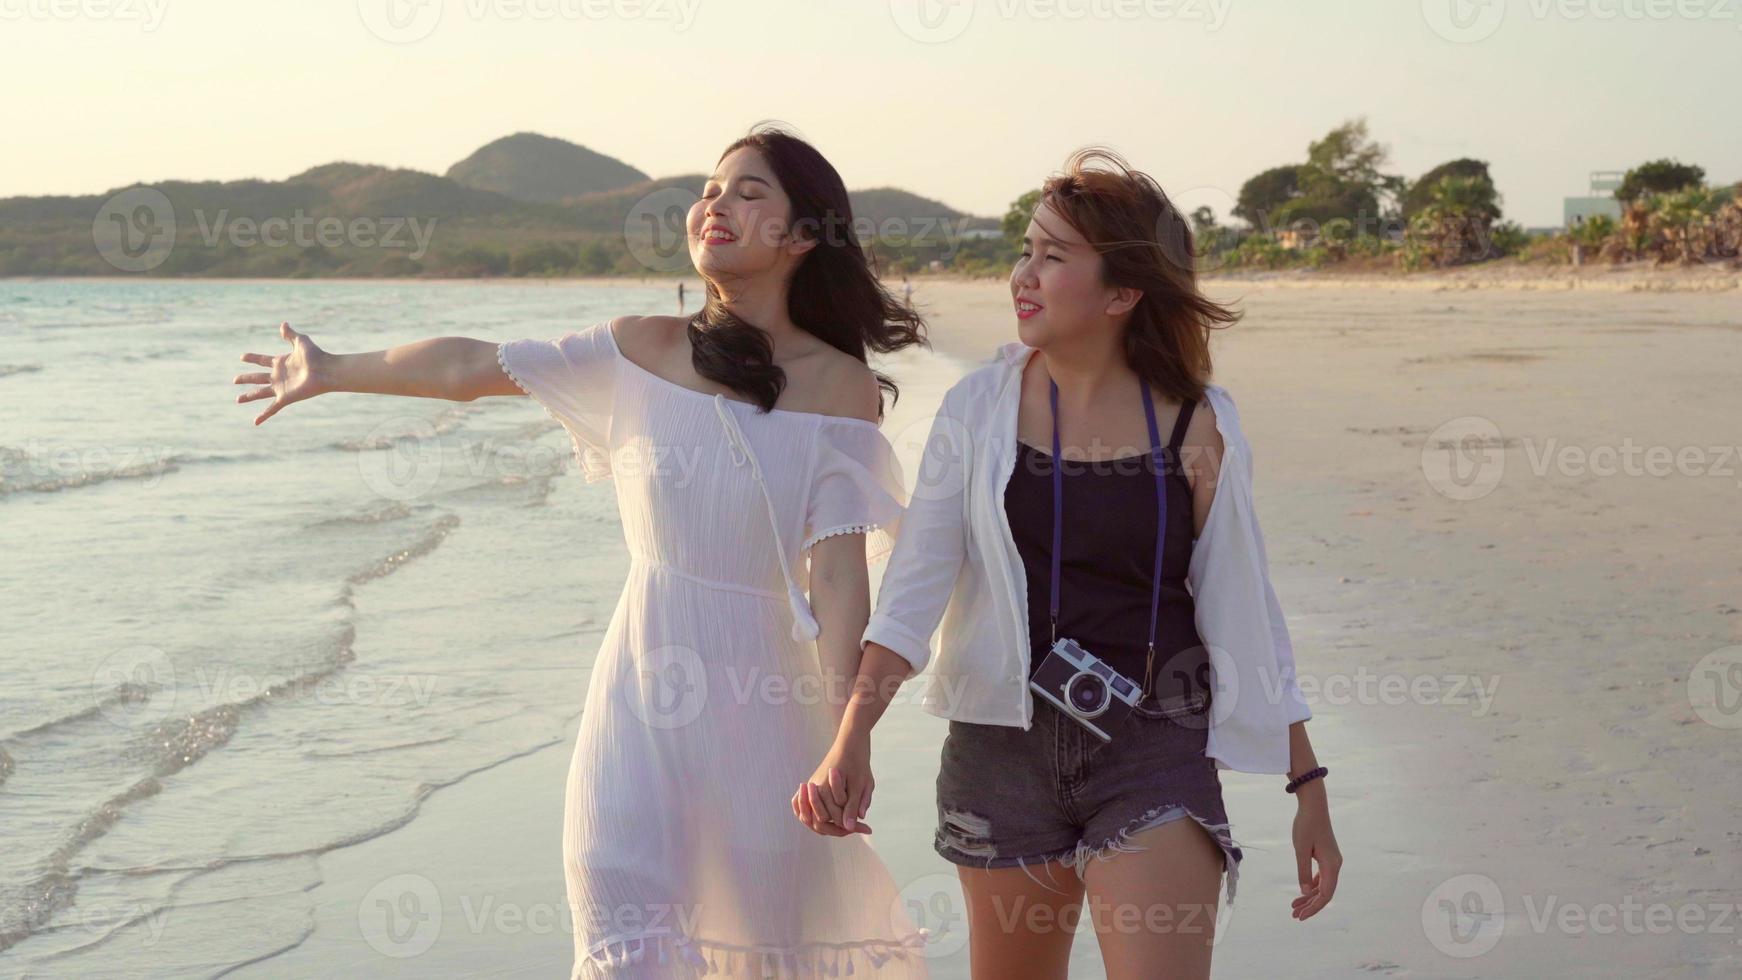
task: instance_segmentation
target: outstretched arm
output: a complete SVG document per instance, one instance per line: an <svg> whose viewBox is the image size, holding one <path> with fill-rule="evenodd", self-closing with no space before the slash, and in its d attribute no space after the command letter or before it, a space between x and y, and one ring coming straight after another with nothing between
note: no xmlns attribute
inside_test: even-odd
<svg viewBox="0 0 1742 980"><path fill-rule="evenodd" d="M436 337L377 351L354 354L334 354L321 350L308 336L296 331L287 323L280 323L279 334L292 348L280 356L249 352L240 356L242 361L268 368L264 371L237 375L233 384L262 386L237 396L239 404L271 397L272 402L253 422L257 426L289 404L329 392L373 393L467 401L490 395L520 395L524 394L502 370L496 359L496 343L460 337Z"/></svg>

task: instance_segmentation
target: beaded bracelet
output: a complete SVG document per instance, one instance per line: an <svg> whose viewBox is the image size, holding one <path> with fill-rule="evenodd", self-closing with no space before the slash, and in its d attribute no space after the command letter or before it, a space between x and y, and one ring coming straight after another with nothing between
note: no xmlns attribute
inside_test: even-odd
<svg viewBox="0 0 1742 980"><path fill-rule="evenodd" d="M1295 794L1299 787L1315 779L1321 778L1328 774L1328 767L1319 766L1290 780L1285 787L1285 791L1290 794Z"/></svg>

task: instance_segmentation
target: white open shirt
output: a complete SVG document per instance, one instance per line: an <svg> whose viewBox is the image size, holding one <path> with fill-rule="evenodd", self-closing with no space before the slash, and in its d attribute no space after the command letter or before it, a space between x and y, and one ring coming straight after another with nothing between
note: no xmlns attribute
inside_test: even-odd
<svg viewBox="0 0 1742 980"><path fill-rule="evenodd" d="M1003 507L1003 493L1017 456L1016 430L1023 369L1034 349L1014 340L948 390L930 431L914 490L880 587L878 601L861 641L883 644L909 661L920 674L920 705L930 713L957 721L1031 727L1035 702L1027 686L1030 657L1026 573ZM1289 769L1288 725L1312 717L1297 684L1290 637L1273 587L1252 496L1251 454L1229 392L1212 382L1206 389L1225 448L1209 516L1194 544L1187 580L1194 600L1196 628L1210 655L1213 694L1206 753L1223 769L1282 774ZM942 622L937 654L932 657L931 638Z"/></svg>

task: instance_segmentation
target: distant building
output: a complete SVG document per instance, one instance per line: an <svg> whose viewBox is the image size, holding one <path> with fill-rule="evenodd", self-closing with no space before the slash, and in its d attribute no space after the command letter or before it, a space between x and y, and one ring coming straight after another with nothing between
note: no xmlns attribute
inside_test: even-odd
<svg viewBox="0 0 1742 980"><path fill-rule="evenodd" d="M1599 215L1605 215L1618 222L1621 217L1620 203L1614 196L1614 192L1619 188L1625 177L1625 171L1595 171L1590 174L1588 194L1584 196L1565 198L1563 210L1565 228L1571 230L1581 226L1586 220Z"/></svg>

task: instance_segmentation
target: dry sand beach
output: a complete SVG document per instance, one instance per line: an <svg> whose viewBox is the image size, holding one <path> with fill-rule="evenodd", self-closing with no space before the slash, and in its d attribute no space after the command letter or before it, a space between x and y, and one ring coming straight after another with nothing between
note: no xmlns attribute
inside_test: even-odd
<svg viewBox="0 0 1742 980"><path fill-rule="evenodd" d="M1733 260L1688 266L1641 261L1613 264L1595 261L1578 266L1499 260L1458 267L1406 274L1393 271L1353 272L1333 266L1320 270L1307 269L1216 273L1207 280L1234 288L1252 283L1275 287L1444 291L1471 290L1642 292L1722 292L1742 289L1742 261Z"/></svg>
<svg viewBox="0 0 1742 980"><path fill-rule="evenodd" d="M1240 897L1221 935L1215 973L1228 977L1736 977L1742 970L1742 780L1742 459L1742 300L1735 292L1461 289L1216 280L1213 293L1239 302L1246 319L1217 337L1217 380L1232 392L1254 449L1257 498L1274 578L1290 626L1347 865L1336 901L1312 922L1292 922L1291 805L1279 778L1227 775L1229 813L1246 853ZM565 740L436 792L405 829L322 857L313 935L294 951L238 971L235 976L559 976L570 965L559 851L561 792L570 743ZM967 978L950 867L930 851L939 720L900 704L878 730L874 844L941 934L933 975ZM915 297L931 319L937 352L973 362L1014 334L1002 284L920 280ZM954 375L923 354L888 365L915 374L887 428L910 459L913 430ZM418 937L384 932L382 909L419 890L437 895L441 915ZM1092 936L1078 936L1073 975L1099 976Z"/></svg>

